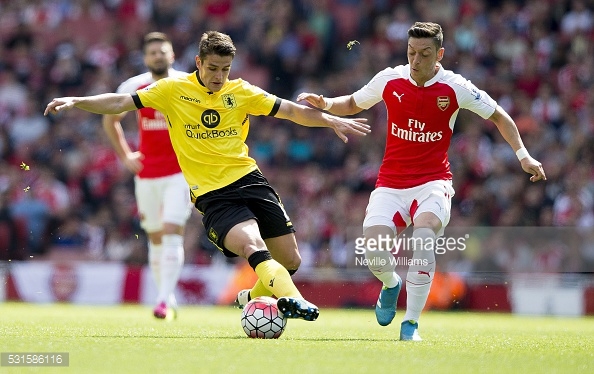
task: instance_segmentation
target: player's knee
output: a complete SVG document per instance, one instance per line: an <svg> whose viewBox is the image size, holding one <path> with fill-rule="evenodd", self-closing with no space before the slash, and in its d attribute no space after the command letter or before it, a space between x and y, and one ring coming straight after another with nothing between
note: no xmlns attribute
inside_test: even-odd
<svg viewBox="0 0 594 374"><path fill-rule="evenodd" d="M370 271L375 274L379 274L391 272L395 270L396 264L395 258L391 252L387 251L367 250L365 253L365 257L367 265Z"/></svg>
<svg viewBox="0 0 594 374"><path fill-rule="evenodd" d="M293 256L288 260L283 263L283 266L290 271L293 270L295 271L300 267L301 263L301 257L297 252L297 254Z"/></svg>
<svg viewBox="0 0 594 374"><path fill-rule="evenodd" d="M147 235L150 242L154 245L158 245L162 244L162 239L163 231L156 231L154 232L149 232Z"/></svg>
<svg viewBox="0 0 594 374"><path fill-rule="evenodd" d="M173 235L171 234L183 235L184 230L184 226L172 223L167 223L167 222L163 224L163 229L162 231L163 235Z"/></svg>

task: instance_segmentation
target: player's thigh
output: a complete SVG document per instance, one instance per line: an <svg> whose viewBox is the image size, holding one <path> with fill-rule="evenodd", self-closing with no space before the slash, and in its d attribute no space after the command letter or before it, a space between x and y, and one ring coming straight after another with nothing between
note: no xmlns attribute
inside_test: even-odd
<svg viewBox="0 0 594 374"><path fill-rule="evenodd" d="M163 207L162 192L164 188L164 184L158 179L151 179L135 177L135 195L140 218L140 226L148 233L160 231L162 230L161 212Z"/></svg>
<svg viewBox="0 0 594 374"><path fill-rule="evenodd" d="M250 211L254 213L258 221L259 228L263 239L274 238L294 233L295 229L276 192L268 185L257 185L243 188L240 193L242 198L245 202Z"/></svg>
<svg viewBox="0 0 594 374"><path fill-rule="evenodd" d="M190 215L192 206L191 203L189 189L186 181L182 174L178 173L166 178L166 185L163 194L163 203L162 222L173 224L180 226L184 226Z"/></svg>
<svg viewBox="0 0 594 374"><path fill-rule="evenodd" d="M417 200L418 204L414 219L416 228L417 224L417 217L424 213L433 213L441 222L441 227L437 234L438 236L443 235L444 230L450 220L451 214L451 206L452 198L455 192L450 181L442 181L435 181L425 184L419 192Z"/></svg>
<svg viewBox="0 0 594 374"><path fill-rule="evenodd" d="M196 207L203 215L202 221L205 229L208 240L212 242L226 257L235 257L239 255L236 242L247 229L237 233L230 242L233 248L226 248L225 243L226 238L230 230L241 223L256 219L254 213L250 211L235 191L227 191L223 193L214 191L203 196L199 196L196 201ZM252 222L255 226L256 221Z"/></svg>
<svg viewBox="0 0 594 374"><path fill-rule="evenodd" d="M379 187L370 194L369 202L367 206L363 226L364 232L371 232L370 228L377 226L385 226L391 228L393 233L398 233L402 231L411 223L410 210L406 203L403 199L399 190L387 188Z"/></svg>
<svg viewBox="0 0 594 374"><path fill-rule="evenodd" d="M244 258L248 259L254 252L265 248L265 244L260 235L257 222L254 218L237 223L228 230L223 241L223 247L224 249Z"/></svg>
<svg viewBox="0 0 594 374"><path fill-rule="evenodd" d="M278 196L272 187L266 184L247 187L241 191L242 198L246 201L249 208L255 215L258 220L259 230L273 258L290 270L298 268L301 261L294 233L295 231L293 225Z"/></svg>

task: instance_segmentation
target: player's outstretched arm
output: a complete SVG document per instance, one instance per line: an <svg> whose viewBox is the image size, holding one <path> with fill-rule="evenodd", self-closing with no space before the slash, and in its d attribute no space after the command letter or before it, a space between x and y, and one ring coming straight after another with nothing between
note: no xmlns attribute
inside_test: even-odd
<svg viewBox="0 0 594 374"><path fill-rule="evenodd" d="M145 157L141 152L133 152L130 148L126 140L120 121L125 116L125 112L121 114L109 114L103 115L102 122L103 127L116 153L126 168L135 174L141 171L143 167L141 160Z"/></svg>
<svg viewBox="0 0 594 374"><path fill-rule="evenodd" d="M363 110L356 105L352 95L349 95L332 98L326 98L322 95L311 93L300 93L297 97L296 101L306 101L313 107L324 110L332 114L341 116L357 114Z"/></svg>
<svg viewBox="0 0 594 374"><path fill-rule="evenodd" d="M546 176L541 163L530 156L528 152L524 146L515 122L513 120L505 110L498 105L496 109L489 119L495 123L499 131L503 137L510 145L515 152L521 163L522 169L527 173L531 174L530 181L535 182L541 180L546 180Z"/></svg>
<svg viewBox="0 0 594 374"><path fill-rule="evenodd" d="M116 114L137 109L130 94L123 94L108 93L99 95L80 97L65 97L53 99L47 106L43 115L56 114L62 111L75 107L92 113L103 114Z"/></svg>
<svg viewBox="0 0 594 374"><path fill-rule="evenodd" d="M286 100L281 100L281 105L275 117L290 120L305 127L329 127L333 129L339 138L341 138L345 143L348 142L348 134L358 135L363 136L370 132L370 127L367 123L367 119L363 118L343 118L332 115Z"/></svg>

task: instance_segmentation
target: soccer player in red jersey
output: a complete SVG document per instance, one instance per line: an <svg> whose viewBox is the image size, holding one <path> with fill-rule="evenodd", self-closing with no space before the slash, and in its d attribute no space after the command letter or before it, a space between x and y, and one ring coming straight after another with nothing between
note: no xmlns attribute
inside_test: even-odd
<svg viewBox="0 0 594 374"><path fill-rule="evenodd" d="M395 271L395 263L392 251L393 238L411 224L414 228L411 240L415 251L406 276L407 304L400 332L400 340L421 340L418 331L418 320L427 299L435 270L435 239L442 236L450 218L451 200L454 192L447 152L452 136L454 123L460 109L467 109L494 123L503 137L516 153L523 170L531 175L532 182L546 179L541 163L531 157L524 146L514 121L489 95L461 76L443 68L440 62L444 55L442 27L438 24L429 22L417 22L408 31L407 65L389 67L378 73L364 87L350 95L328 98L312 93L301 93L296 100L305 100L312 105L336 115L352 115L368 109L383 100L387 110L387 137L383 161L380 168L375 190L371 193L363 225L366 242L366 262L370 270L383 284L375 309L378 323L383 326L390 324L395 316L397 299L403 282Z"/></svg>
<svg viewBox="0 0 594 374"><path fill-rule="evenodd" d="M103 126L117 154L127 168L135 174L135 192L142 228L148 233L149 265L158 289L157 301L153 313L156 318L165 319L169 310L174 317L178 311L174 293L184 262L183 233L185 224L191 212L191 206L189 189L180 168L168 134L167 122L163 114L152 108L143 108L136 111L139 135L139 150L133 153L127 142L120 121L127 113L103 115ZM128 79L118 87L117 92L132 94L162 78L180 76L188 74L173 69L174 54L171 42L165 34L158 32L151 32L145 36L143 44L144 62L149 71Z"/></svg>

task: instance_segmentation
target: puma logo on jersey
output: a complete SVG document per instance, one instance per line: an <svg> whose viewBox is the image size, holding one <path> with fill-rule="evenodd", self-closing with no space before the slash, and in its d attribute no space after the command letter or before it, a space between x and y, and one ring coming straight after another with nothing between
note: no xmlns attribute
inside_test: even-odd
<svg viewBox="0 0 594 374"><path fill-rule="evenodd" d="M393 90L393 95L397 97L399 101L400 102L401 102L401 98L402 98L404 94L399 95L394 91Z"/></svg>
<svg viewBox="0 0 594 374"><path fill-rule="evenodd" d="M276 278L272 278L269 283L269 287L273 287L273 286L275 279Z"/></svg>

